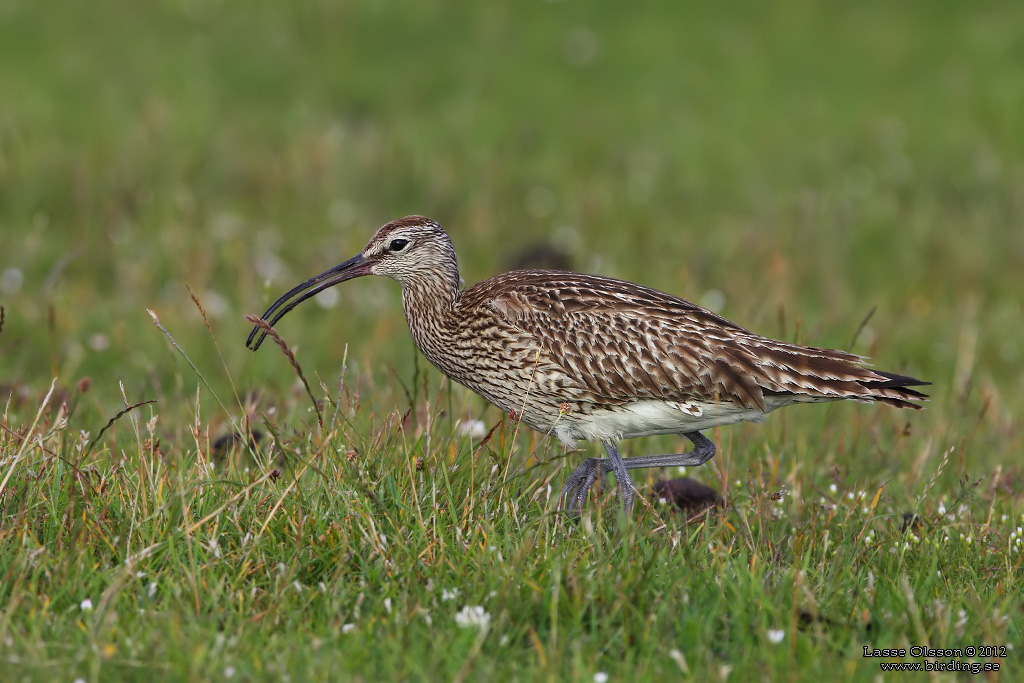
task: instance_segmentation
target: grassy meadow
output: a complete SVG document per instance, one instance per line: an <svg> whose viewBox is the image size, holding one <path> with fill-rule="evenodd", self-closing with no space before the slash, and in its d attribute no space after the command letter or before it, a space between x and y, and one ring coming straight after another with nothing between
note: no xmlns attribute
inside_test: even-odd
<svg viewBox="0 0 1024 683"><path fill-rule="evenodd" d="M864 648L997 648L933 661L1000 665L999 677L1020 679L1023 653L1024 421L1024 11L1018 2L705 3L455 2L218 2L211 0L63 3L0 0L0 681L386 681L879 680L883 661L923 665L924 657L863 657ZM595 492L583 521L566 527L553 513L563 478L598 446L567 453L431 369L409 341L396 283L373 277L348 283L300 307L277 326L310 388L272 340L254 355L244 347L249 321L287 289L355 254L381 223L413 212L437 218L453 237L467 284L503 270L537 244L564 254L574 269L634 280L690 299L766 336L869 354L879 368L933 381L925 411L850 403L793 407L756 424L709 430L719 454L687 475L719 491L720 507L688 513L648 496L622 525L613 486ZM623 455L677 452L685 439L660 437L623 442ZM640 493L678 472L637 471Z"/></svg>

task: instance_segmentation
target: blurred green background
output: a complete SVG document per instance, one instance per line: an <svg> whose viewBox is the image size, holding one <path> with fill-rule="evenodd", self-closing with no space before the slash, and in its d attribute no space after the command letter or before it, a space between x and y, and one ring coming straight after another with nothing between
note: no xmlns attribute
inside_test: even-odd
<svg viewBox="0 0 1024 683"><path fill-rule="evenodd" d="M286 673L296 680L460 678L630 681L688 670L698 677L874 680L880 670L861 647L1019 643L1024 429L1024 3L1007 1L717 2L303 2L0 0L0 461L4 672L26 678L250 680ZM711 431L720 455L690 474L723 494L727 506L695 523L646 505L625 537L557 524L543 491L583 458L545 441L533 469L500 429L486 448L451 427L468 414L495 425L501 416L461 388L448 393L412 347L394 282L371 278L347 283L298 308L278 325L321 397L318 378L341 406L320 431L292 368L273 344L247 352L245 313L260 313L285 290L355 254L381 223L411 213L428 214L448 228L468 284L509 268L518 255L540 243L564 252L575 269L637 281L691 299L765 335L870 354L880 368L934 381L926 411L841 404L792 408L764 422ZM212 469L205 438L223 435L247 408L253 425L280 435L273 463ZM458 628L456 610L477 603L494 614L493 635ZM672 452L680 438L627 441L625 455ZM151 320L151 308L199 370L210 391ZM60 390L38 425L28 428L55 376ZM149 404L98 433L127 402ZM290 476L309 457L318 473ZM210 329L189 295L189 285L203 302ZM591 501L598 522L613 500Z"/></svg>
<svg viewBox="0 0 1024 683"><path fill-rule="evenodd" d="M986 435L1019 439L1024 285L1024 7L1018 2L703 3L459 2L47 2L0 0L0 302L7 312L0 338L0 384L30 414L55 375L65 387L88 375L94 382L85 408L100 422L123 405L118 381L131 401L193 395L197 380L145 313L151 307L218 391L290 388L295 376L277 351L246 352L244 313L259 313L284 290L354 254L382 222L410 213L428 214L449 229L468 284L504 269L519 250L541 241L567 251L575 269L635 280L705 304L754 331L806 343L847 347L865 314L878 307L854 350L875 356L878 366L935 381L932 404L918 423L953 442L964 436L952 415L981 414ZM366 280L344 285L332 299L301 307L278 326L307 370L334 386L348 344L350 372L374 378L384 408L399 401L391 373L409 379L415 361L394 283ZM185 284L202 298L226 361L226 372Z"/></svg>

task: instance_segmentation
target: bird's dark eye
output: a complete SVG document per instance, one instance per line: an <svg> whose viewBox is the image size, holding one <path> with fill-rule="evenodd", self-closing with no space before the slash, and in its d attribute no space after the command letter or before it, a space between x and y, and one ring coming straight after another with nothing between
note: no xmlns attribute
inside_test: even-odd
<svg viewBox="0 0 1024 683"><path fill-rule="evenodd" d="M403 239L395 239L390 242L389 247L388 247L390 251L395 252L400 252L409 244L409 240Z"/></svg>

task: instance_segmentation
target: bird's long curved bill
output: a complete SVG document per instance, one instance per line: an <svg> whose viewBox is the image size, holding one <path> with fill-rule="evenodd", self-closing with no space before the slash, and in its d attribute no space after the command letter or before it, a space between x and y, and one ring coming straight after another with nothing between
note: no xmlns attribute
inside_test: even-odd
<svg viewBox="0 0 1024 683"><path fill-rule="evenodd" d="M291 289L271 305L261 317L272 326L302 302L335 285L354 278L369 274L371 262L360 254ZM246 341L246 346L255 352L266 338L266 332L255 325Z"/></svg>

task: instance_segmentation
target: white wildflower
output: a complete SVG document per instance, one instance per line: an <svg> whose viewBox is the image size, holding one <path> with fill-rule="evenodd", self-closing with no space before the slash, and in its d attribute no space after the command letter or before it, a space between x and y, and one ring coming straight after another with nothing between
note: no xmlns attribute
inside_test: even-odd
<svg viewBox="0 0 1024 683"><path fill-rule="evenodd" d="M482 606L465 606L460 612L455 615L455 620L458 626L465 628L475 627L484 630L488 628L491 617Z"/></svg>
<svg viewBox="0 0 1024 683"><path fill-rule="evenodd" d="M462 436L468 437L472 439L481 439L486 435L487 429L485 423L479 420L467 420L458 425L458 433Z"/></svg>
<svg viewBox="0 0 1024 683"><path fill-rule="evenodd" d="M773 644L778 644L784 639L785 635L785 631L781 629L768 629L767 634L768 640Z"/></svg>

